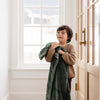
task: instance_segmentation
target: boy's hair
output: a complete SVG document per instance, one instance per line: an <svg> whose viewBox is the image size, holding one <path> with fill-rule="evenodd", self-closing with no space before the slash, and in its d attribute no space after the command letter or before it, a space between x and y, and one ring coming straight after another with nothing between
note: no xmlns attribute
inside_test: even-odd
<svg viewBox="0 0 100 100"><path fill-rule="evenodd" d="M61 25L61 26L57 28L57 32L60 31L64 30L65 29L67 33L68 38L67 43L69 43L70 42L72 37L73 37L73 32L71 28L69 26L65 25Z"/></svg>

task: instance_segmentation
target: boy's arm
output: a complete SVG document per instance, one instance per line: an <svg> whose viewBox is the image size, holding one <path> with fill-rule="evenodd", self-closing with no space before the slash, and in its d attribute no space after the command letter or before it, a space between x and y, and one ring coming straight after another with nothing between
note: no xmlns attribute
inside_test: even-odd
<svg viewBox="0 0 100 100"><path fill-rule="evenodd" d="M69 48L70 51L68 52L64 52L62 55L62 57L66 63L70 65L74 65L76 61L76 53L73 45L70 45Z"/></svg>
<svg viewBox="0 0 100 100"><path fill-rule="evenodd" d="M51 46L48 51L47 56L46 54L45 59L47 62L51 62L53 56L55 52L55 50L56 49L52 48L52 46Z"/></svg>

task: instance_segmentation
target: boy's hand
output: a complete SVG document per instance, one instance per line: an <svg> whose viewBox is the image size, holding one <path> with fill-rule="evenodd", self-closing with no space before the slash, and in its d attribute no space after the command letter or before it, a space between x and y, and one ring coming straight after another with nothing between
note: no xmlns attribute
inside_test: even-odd
<svg viewBox="0 0 100 100"><path fill-rule="evenodd" d="M53 49L54 49L60 45L56 42L53 42L51 46Z"/></svg>
<svg viewBox="0 0 100 100"><path fill-rule="evenodd" d="M57 52L60 54L64 54L64 51L60 50Z"/></svg>

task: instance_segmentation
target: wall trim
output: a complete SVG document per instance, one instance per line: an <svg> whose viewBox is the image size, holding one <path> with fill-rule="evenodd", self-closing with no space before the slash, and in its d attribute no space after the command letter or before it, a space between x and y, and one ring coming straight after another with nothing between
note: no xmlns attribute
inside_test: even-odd
<svg viewBox="0 0 100 100"><path fill-rule="evenodd" d="M49 70L45 69L40 69L42 70L38 69L15 69L11 70L11 78L9 79L13 80L18 79L18 80L21 79L25 80L24 79L26 80L27 79L33 79L31 80L36 79L34 80L38 79L36 80L45 79L47 80L49 72Z"/></svg>
<svg viewBox="0 0 100 100"><path fill-rule="evenodd" d="M48 66L47 68L40 67L42 68L36 68L32 67L34 68L30 67L18 67L10 69L13 71L48 71L49 70Z"/></svg>
<svg viewBox="0 0 100 100"><path fill-rule="evenodd" d="M38 94L45 95L47 93L45 92L10 92L10 96L11 95L15 94L13 95L20 94L20 95L23 94L27 95L30 94Z"/></svg>

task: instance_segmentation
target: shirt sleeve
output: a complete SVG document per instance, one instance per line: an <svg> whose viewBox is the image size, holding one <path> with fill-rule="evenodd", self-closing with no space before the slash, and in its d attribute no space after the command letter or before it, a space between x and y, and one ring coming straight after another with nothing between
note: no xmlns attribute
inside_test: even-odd
<svg viewBox="0 0 100 100"><path fill-rule="evenodd" d="M70 65L74 65L76 62L76 53L73 45L70 45L69 47L69 51L68 52L64 52L62 55L62 57L66 63Z"/></svg>
<svg viewBox="0 0 100 100"><path fill-rule="evenodd" d="M45 59L47 62L51 62L53 56L55 52L55 49L51 47L50 47L48 51L46 57L45 55Z"/></svg>

